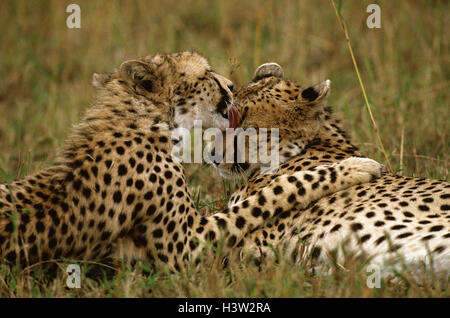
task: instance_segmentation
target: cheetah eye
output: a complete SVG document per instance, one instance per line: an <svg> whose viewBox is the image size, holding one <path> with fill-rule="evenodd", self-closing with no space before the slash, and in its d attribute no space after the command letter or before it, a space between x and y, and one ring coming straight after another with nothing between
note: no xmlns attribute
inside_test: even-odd
<svg viewBox="0 0 450 318"><path fill-rule="evenodd" d="M227 86L232 93L234 89L234 84L231 83L227 85Z"/></svg>
<svg viewBox="0 0 450 318"><path fill-rule="evenodd" d="M140 82L140 85L146 90L150 92L152 92L153 86L153 85L152 81L148 80L144 80Z"/></svg>

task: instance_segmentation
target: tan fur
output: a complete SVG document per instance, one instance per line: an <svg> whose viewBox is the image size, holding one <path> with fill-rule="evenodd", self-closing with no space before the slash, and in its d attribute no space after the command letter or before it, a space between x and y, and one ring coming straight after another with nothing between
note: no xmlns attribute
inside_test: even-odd
<svg viewBox="0 0 450 318"><path fill-rule="evenodd" d="M288 254L298 261L310 256L316 259L329 260L330 252L346 240L348 249L358 254L365 253L370 256L374 257L373 262L382 263L389 261L398 261L399 254L404 256L407 262L418 264L422 261L430 265L428 250L434 256L436 268L449 270L450 263L450 184L444 181L387 175L368 183L362 184L324 197L304 210L294 209L289 211L284 218L276 218L247 237L246 242L252 242L244 248L260 258L273 257L273 248L287 248ZM311 105L310 109L317 110L319 116L308 116L306 111L300 116L293 116L288 110L303 106L296 96L302 92L300 86L282 78L270 76L270 72L266 71L263 77L238 91L235 98L241 113L247 114L240 123L240 127L278 127L285 132L280 143L280 152L287 154L275 174L263 175L255 168L259 165L249 165L247 170L253 171L245 184L230 197L229 205L234 204L263 189L277 176L292 174L301 171L307 171L319 165L336 163L352 156L359 156L357 149L350 141L330 108L324 108L325 104ZM218 167L224 175L239 174L235 164L220 163ZM288 146L293 144L301 146L296 148ZM304 127L318 127L309 130ZM327 186L322 181L319 186ZM339 257L344 256L341 249ZM275 75L283 74L278 70ZM306 242L308 249L304 248Z"/></svg>
<svg viewBox="0 0 450 318"><path fill-rule="evenodd" d="M202 253L215 251L209 248L224 242L224 251L234 251L244 245L244 236L281 212L296 207L303 208L324 195L364 182L380 174L380 165L370 159L363 164L351 160L347 163L320 167L308 174L336 182L326 190L312 188L303 172L294 174L295 182L286 176L280 176L246 200L212 216L204 217L195 208L184 174L183 167L172 159L172 130L178 127L191 128L195 119L202 119L204 129L213 126L223 129L228 127L227 108L232 99L229 81L211 71L205 59L198 54L186 52L181 54L157 55L124 62L118 71L102 76L94 75L93 84L100 89L95 101L66 142L58 164L23 179L0 185L0 257L23 266L43 260L64 258L83 259L95 259L120 256L178 270L182 268L185 261L195 261ZM344 173L353 167L360 172L356 177ZM297 182L304 182L305 193L298 193Z"/></svg>

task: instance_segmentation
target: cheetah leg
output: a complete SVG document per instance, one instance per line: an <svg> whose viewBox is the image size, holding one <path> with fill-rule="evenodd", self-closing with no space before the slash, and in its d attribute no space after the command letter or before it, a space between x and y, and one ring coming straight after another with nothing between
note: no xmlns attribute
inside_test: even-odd
<svg viewBox="0 0 450 318"><path fill-rule="evenodd" d="M375 161L368 159L351 157L336 164L319 166L309 171L302 171L287 175L278 176L270 184L253 195L220 213L194 220L185 243L171 247L177 253L166 254L159 248L166 244L161 238L156 239L152 232L136 233L136 237L129 237L136 244L126 244L125 250L130 257L148 262L160 261L174 265L173 269L178 270L183 259L189 259L193 260L205 252L205 247L218 242L223 242L222 248L229 252L233 251L251 231L261 226L270 218L287 213L294 208L305 208L313 201L333 192L345 189L351 186L370 181L373 177L377 177L381 175L382 166ZM151 245L157 246L155 250ZM175 258L170 260L167 256ZM193 207L193 202L188 203Z"/></svg>
<svg viewBox="0 0 450 318"><path fill-rule="evenodd" d="M224 239L228 248L232 248L241 242L246 235L255 229L264 225L269 218L286 214L293 208L300 209L306 208L310 203L324 196L373 179L380 176L383 169L382 165L373 160L365 158L351 157L335 164L319 166L309 171L300 171L289 175L285 174L277 177L270 184L251 196L220 213L214 214L206 219L215 227L205 234L205 239L218 237L216 233L225 233ZM198 225L197 230L202 227Z"/></svg>
<svg viewBox="0 0 450 318"><path fill-rule="evenodd" d="M351 186L370 181L372 178L380 176L383 166L371 159L355 157L351 157L336 164L318 166L314 170L297 172L291 175L283 175L273 181L266 187L262 189L260 194L255 194L249 206L252 217L254 217L256 204L254 199L263 201L265 200L260 198L270 196L272 190L274 193L273 197L279 199L276 193L284 192L284 198L287 194L287 204L278 200L272 202L257 202L264 206L266 217L262 219L267 220L269 216L268 211L269 207L275 212L274 216L282 215L280 218L275 218L276 222L274 226L270 228L262 226L261 228L251 231L258 225L258 220L253 219L254 221L245 229L247 234L243 243L243 253L257 258L264 257L274 258L274 253L273 248L281 247L283 242L280 238L281 233L273 233L273 229L281 226L286 233L283 238L291 237L292 232L298 230L289 222L290 212L289 202L292 201L295 206L297 211L304 209L312 202L332 193L343 190ZM301 223L301 215L296 217L296 223ZM236 205L229 208L233 211L237 210ZM260 243L264 241L267 242L265 246ZM255 213L259 214L258 207ZM243 201L251 200L252 197ZM242 211L237 213L242 214ZM270 236L271 233L275 235Z"/></svg>

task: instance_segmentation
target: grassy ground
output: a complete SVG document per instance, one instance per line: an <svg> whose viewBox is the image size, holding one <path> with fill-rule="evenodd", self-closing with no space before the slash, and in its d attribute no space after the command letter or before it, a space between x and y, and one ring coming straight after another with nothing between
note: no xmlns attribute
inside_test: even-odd
<svg viewBox="0 0 450 318"><path fill-rule="evenodd" d="M383 162L365 106L345 41L329 1L246 1L238 0L216 1L171 0L161 1L137 1L132 5L126 1L76 1L81 7L81 29L66 29L66 6L74 1L21 1L0 1L0 143L0 182L6 182L33 172L52 163L69 130L92 100L94 92L90 85L92 73L112 70L126 59L158 52L196 50L208 56L215 70L231 78L237 86L247 83L256 66L264 62L275 61L283 66L287 76L307 86L328 78L332 80L330 103L345 120L347 130L365 155ZM382 29L367 29L365 22L367 17L366 6L374 1L346 1L342 3L342 10L383 142L396 171L406 175L449 180L449 150L448 97L450 83L448 21L449 3L444 1L380 1ZM55 280L33 271L20 272L0 265L0 296L84 296L191 296L294 297L303 296L354 297L402 297L449 296L448 281L423 276L423 286L419 287L410 280L408 271L399 274L397 282L382 281L382 288L369 289L365 283L367 273L355 264L332 275L312 273L288 263L272 264L261 269L254 266L233 266L225 271L208 259L200 269L173 275L149 272L145 268L121 268L115 276L101 279L84 278L81 290L67 290L62 271ZM199 208L210 213L223 207L226 201L226 191L233 188L233 184L223 184L213 169L190 164L187 170Z"/></svg>

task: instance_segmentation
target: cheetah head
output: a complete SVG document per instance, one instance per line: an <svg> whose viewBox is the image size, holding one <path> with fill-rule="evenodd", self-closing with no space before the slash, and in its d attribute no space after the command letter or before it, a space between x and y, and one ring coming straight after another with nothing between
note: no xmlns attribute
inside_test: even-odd
<svg viewBox="0 0 450 318"><path fill-rule="evenodd" d="M239 111L239 118L238 125L242 130L227 131L226 135L219 139L219 143L214 142L209 145L209 151L213 156L208 161L213 162L222 177L229 178L241 177L259 168L268 172L282 162L301 153L309 143L315 139L320 128L326 104L330 91L330 81L327 80L311 87L303 88L299 85L283 78L283 70L277 63L268 63L260 66L256 71L250 84L238 90L235 94L235 101ZM250 129L257 135L253 140L249 137L237 138ZM267 134L261 139L262 128L267 128ZM218 147L224 155L215 157ZM278 162L268 164L267 159L276 159ZM272 127L274 132L278 131L278 136L270 134ZM265 163L262 159L261 153L266 153Z"/></svg>
<svg viewBox="0 0 450 318"><path fill-rule="evenodd" d="M149 56L134 60L129 60L122 63L118 71L108 74L94 74L92 83L97 88L111 92L126 101L128 109L123 114L137 117L159 113L167 117L170 127L175 128L180 127L188 129L192 128L194 120L201 120L204 128L214 127L224 130L229 127L235 127L237 123L237 114L236 109L233 105L232 82L212 70L207 60L201 55L191 52L178 53L164 55L160 54ZM155 112L155 107L159 108L159 112Z"/></svg>

